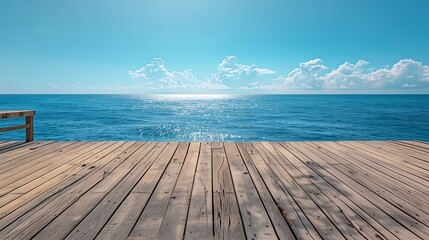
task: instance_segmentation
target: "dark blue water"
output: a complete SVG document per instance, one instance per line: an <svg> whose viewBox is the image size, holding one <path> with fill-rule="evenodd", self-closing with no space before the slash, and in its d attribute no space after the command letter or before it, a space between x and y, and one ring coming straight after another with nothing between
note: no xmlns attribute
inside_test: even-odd
<svg viewBox="0 0 429 240"><path fill-rule="evenodd" d="M418 140L429 141L429 95L61 95L60 95L0 95L0 109L35 109L37 114L35 120L35 140L124 140L153 141L290 141L327 140ZM24 130L0 133L0 140L24 140ZM23 119L13 120L0 120L0 126L22 123Z"/></svg>

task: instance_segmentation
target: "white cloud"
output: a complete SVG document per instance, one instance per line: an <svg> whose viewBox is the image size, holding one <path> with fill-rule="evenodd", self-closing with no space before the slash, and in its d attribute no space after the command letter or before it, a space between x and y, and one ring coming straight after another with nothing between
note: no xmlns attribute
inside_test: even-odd
<svg viewBox="0 0 429 240"><path fill-rule="evenodd" d="M324 73L328 68L324 66L322 60L318 59L314 59L307 62L302 63L285 77L278 78L283 81L283 87L288 88L313 89L395 89L406 88L429 87L429 67L411 59L404 59L399 61L391 67L387 67L376 69L369 67L370 63L363 60L353 63L346 62L333 69L328 72Z"/></svg>
<svg viewBox="0 0 429 240"><path fill-rule="evenodd" d="M333 88L346 89L355 88L361 86L367 77L367 73L369 70L367 67L370 63L362 60L360 60L354 64L347 62L343 64L339 65L339 67L324 75L320 77L324 88L328 88L332 89Z"/></svg>
<svg viewBox="0 0 429 240"><path fill-rule="evenodd" d="M330 69L324 65L322 60L318 58L300 63L298 67L285 75L280 75L268 68L261 68L254 64L248 65L239 63L236 56L227 56L219 64L216 72L207 77L199 78L189 69L174 71L167 69L165 62L160 58L155 58L149 63L137 70L128 72L132 78L142 80L137 84L137 88L167 90L246 90L275 91L292 89L313 90L344 90L349 89L360 90L373 89L377 90L388 89L404 89L429 88L429 66L411 59L404 59L399 61L391 67L387 66L379 69L373 69L368 61L360 60L355 63L345 62L337 67Z"/></svg>
<svg viewBox="0 0 429 240"><path fill-rule="evenodd" d="M237 57L233 56L226 56L218 66L217 73L211 76L220 81L238 85L243 85L243 81L247 81L252 80L260 76L273 74L276 73L272 70L264 68L259 68L256 64L248 65L238 63Z"/></svg>
<svg viewBox="0 0 429 240"><path fill-rule="evenodd" d="M379 69L372 72L367 76L368 83L373 87L382 88L418 87L429 86L429 66L423 64L414 60L410 59L402 59L395 64L390 68L388 67Z"/></svg>
<svg viewBox="0 0 429 240"><path fill-rule="evenodd" d="M169 89L173 90L178 89L186 89L190 90L195 89L223 89L228 88L221 83L209 80L202 81L196 78L193 73L191 69L186 69L182 71L170 71L166 68L165 63L161 58L154 58L152 61L141 68L135 71L130 71L128 72L131 77L135 79L141 79L145 81L139 86L143 88L156 89Z"/></svg>
<svg viewBox="0 0 429 240"><path fill-rule="evenodd" d="M165 76L165 73L168 72L164 65L166 63L160 58L154 58L151 62L147 64L138 70L134 71L128 71L129 75L133 78L141 78L147 80L150 78L157 78Z"/></svg>
<svg viewBox="0 0 429 240"><path fill-rule="evenodd" d="M190 90L197 89L208 89L212 90L217 89L228 89L232 86L247 85L251 79L256 79L260 76L272 74L275 73L271 69L259 68L255 65L238 64L236 56L227 56L218 66L217 72L210 77L206 77L201 79L197 78L189 68L182 71L171 71L166 68L165 63L161 58L155 58L149 63L137 70L128 72L131 77L135 79L140 79L144 80L143 86L147 86L156 87L160 89L186 89Z"/></svg>
<svg viewBox="0 0 429 240"><path fill-rule="evenodd" d="M323 64L322 60L317 58L306 62L300 63L298 68L293 69L287 76L288 77L283 78L283 84L288 87L296 88L313 89L317 89L322 87L323 83L319 78L319 73L327 69Z"/></svg>

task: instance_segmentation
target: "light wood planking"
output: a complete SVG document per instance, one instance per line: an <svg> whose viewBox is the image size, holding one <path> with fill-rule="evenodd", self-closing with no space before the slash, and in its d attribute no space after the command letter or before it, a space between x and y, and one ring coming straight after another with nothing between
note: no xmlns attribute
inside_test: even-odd
<svg viewBox="0 0 429 240"><path fill-rule="evenodd" d="M104 164L99 166L85 166L84 170L76 174L69 178L61 184L51 189L39 197L30 201L4 218L0 219L0 230L1 228L0 239L3 235L11 238L15 234L21 234L22 230L31 229L28 224L36 226L39 230L47 225L54 218L60 213L66 209L96 184L110 174L133 153L143 145L139 143L130 143L127 148L109 155L102 158ZM3 224L9 223L8 219L18 217L18 218L3 229Z"/></svg>
<svg viewBox="0 0 429 240"><path fill-rule="evenodd" d="M270 219L256 189L255 185L252 179L240 153L235 143L230 142L224 144L227 157L231 173L235 191L240 209L241 214L245 231L248 238L265 239L276 239L276 235Z"/></svg>
<svg viewBox="0 0 429 240"><path fill-rule="evenodd" d="M183 237L185 229L188 210L189 212L190 201L194 179L200 148L200 143L193 142L191 143L183 166L175 186L166 211L157 237L161 239L179 239Z"/></svg>
<svg viewBox="0 0 429 240"><path fill-rule="evenodd" d="M194 179L194 183L192 187L192 192L185 230L185 239L205 239L213 237L213 208L212 175L212 163L211 144L206 142L201 144L199 157Z"/></svg>
<svg viewBox="0 0 429 240"><path fill-rule="evenodd" d="M313 160L320 166L338 179L333 181L337 181L337 184L344 184L350 187L355 192L348 192L348 197L361 199L360 196L368 200L370 203L361 206L364 208L368 208L374 212L379 209L388 215L391 216L392 220L389 220L382 218L377 218L377 220L383 221L387 224L395 225L399 228L402 224L408 227L404 229L400 228L399 234L404 234L404 236L416 238L418 236L425 238L426 233L420 230L426 228L423 226L403 212L398 209L379 195L383 192L374 192L366 187L370 185L367 181L361 182L355 178L356 172L348 170L343 164L334 157L324 157L313 154L313 152L302 149L293 147L294 144L287 144L289 145L288 149L296 154L302 153L303 162ZM413 232L415 235L410 234L406 229L413 228ZM303 151L308 156L304 159Z"/></svg>
<svg viewBox="0 0 429 240"><path fill-rule="evenodd" d="M35 239L57 239L66 237L69 233L68 229L73 229L70 227L75 226L75 230L68 236L84 236L90 238L93 233L97 232L97 226L104 226L106 218L110 217L109 213L114 212L115 208L121 204L121 199L126 197L133 185L133 181L144 173L144 169L148 162L145 156L151 152L154 146L153 144L145 144L131 155L113 172L105 177L74 203L67 210L63 212L37 235ZM67 229L61 231L57 230L63 228L62 222L68 221ZM91 218L86 217L90 213Z"/></svg>
<svg viewBox="0 0 429 240"><path fill-rule="evenodd" d="M214 233L215 239L245 239L245 233L244 228L239 210L237 199L238 196L235 193L230 170L223 143L213 143L212 146L213 184L213 197Z"/></svg>
<svg viewBox="0 0 429 240"><path fill-rule="evenodd" d="M156 186L163 173L159 168L165 165L160 165L159 160L164 158L172 153L178 145L174 144L158 143L155 148L153 153L148 158L154 160L149 169L134 187L129 194L110 219L104 226L97 238L98 239L126 239L132 230Z"/></svg>
<svg viewBox="0 0 429 240"><path fill-rule="evenodd" d="M204 143L120 142L63 142L41 141L27 143L6 141L0 143L0 239L408 239L429 239L429 143L415 141L303 142Z"/></svg>
<svg viewBox="0 0 429 240"><path fill-rule="evenodd" d="M43 147L45 147L53 142L44 141L42 142L36 141L38 142L22 143L15 143L17 144L10 145L6 148L0 150L0 154L2 154L2 158L0 160L0 164L3 164L7 162L12 161L23 155L28 155L25 157L27 157L36 153L34 150L38 150ZM55 146L60 146L59 144L55 144ZM39 153L39 151L36 152Z"/></svg>
<svg viewBox="0 0 429 240"><path fill-rule="evenodd" d="M176 149L158 161L163 164L158 171L163 173L154 191L129 236L128 239L155 239L158 234L170 199L176 182L183 165L182 163L186 156L189 145L188 143L180 143ZM142 190L138 191L142 193Z"/></svg>
<svg viewBox="0 0 429 240"><path fill-rule="evenodd" d="M250 175L260 196L267 213L269 216L272 224L275 229L277 236L281 239L294 239L295 237L288 224L284 217L283 212L280 208L278 203L275 202L272 195L267 188L264 182L264 178L258 172L254 163L253 157L258 154L258 152L251 143L243 144L245 143L238 143L238 145L243 161L247 168L248 172Z"/></svg>

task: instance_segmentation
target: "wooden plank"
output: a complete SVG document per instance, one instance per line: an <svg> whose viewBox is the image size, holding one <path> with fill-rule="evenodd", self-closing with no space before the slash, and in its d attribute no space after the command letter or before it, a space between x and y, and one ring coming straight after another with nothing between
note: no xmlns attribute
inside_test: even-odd
<svg viewBox="0 0 429 240"><path fill-rule="evenodd" d="M201 144L200 152L195 176L194 184L192 188L191 200L186 224L185 235L185 239L208 239L213 237L213 206L212 195L213 197L212 188L212 167L211 144L206 142Z"/></svg>
<svg viewBox="0 0 429 240"><path fill-rule="evenodd" d="M427 153L421 153L417 151L410 151L407 149L400 146L392 146L389 144L385 142L375 142L375 144L374 145L386 152L391 154L402 158L404 162L415 166L419 168L423 171L427 173L429 173L429 154Z"/></svg>
<svg viewBox="0 0 429 240"><path fill-rule="evenodd" d="M427 187L425 183L429 179L429 175L412 168L414 166L410 165L412 167L405 166L397 156L390 154L384 154L378 151L378 149L358 142L339 142L338 144L343 145L352 151L356 151L357 152L366 159L376 162L383 167L391 170L404 177L415 181L414 185L419 185L419 187Z"/></svg>
<svg viewBox="0 0 429 240"><path fill-rule="evenodd" d="M11 191L7 194L1 197L0 198L0 207L1 207L13 200L17 199L19 197L28 201L28 200L36 197L40 194L52 187L55 182L59 184L66 179L74 174L76 174L80 171L86 166L97 167L98 165L97 161L108 153L112 152L115 149L124 144L124 142L106 142L95 148L89 152L79 157L74 159L66 164L64 164L40 177L33 180ZM18 199L14 203L15 205L22 200Z"/></svg>
<svg viewBox="0 0 429 240"><path fill-rule="evenodd" d="M414 144L417 142L407 142L395 141L391 141L387 142L387 141L383 143L385 143L390 145L393 147L400 147L398 148L409 152L416 152L424 154L429 154L429 148L427 148L417 145Z"/></svg>
<svg viewBox="0 0 429 240"><path fill-rule="evenodd" d="M318 173L313 171L313 169L305 164L299 164L299 161L294 161L298 158L289 158L291 164L295 166L301 172L303 177L307 176L303 182L308 186L312 195L315 195L316 201L320 204L326 204L327 206L321 208L324 209L329 208L329 205L333 204L333 210L329 210L327 214L335 221L334 225L339 226L346 238L361 238L361 236L356 236L356 232L357 232L367 239L398 239L384 227L374 220L372 219L370 215L365 213L355 204L334 187L330 182L321 177ZM338 211L340 216L334 216ZM297 159L302 161L304 159Z"/></svg>
<svg viewBox="0 0 429 240"><path fill-rule="evenodd" d="M46 174L42 177L34 180L18 188L11 192L17 194L19 193L24 194L28 194L37 195L46 191L53 186L52 183L62 184L63 181L67 181L68 178L85 170L86 167L91 168L96 168L102 166L105 162L100 161L109 154L115 154L120 148L129 147L129 143L121 142L109 142L78 158L67 164L65 164L54 170Z"/></svg>
<svg viewBox="0 0 429 240"><path fill-rule="evenodd" d="M199 155L200 147L200 143L192 142L190 145L185 161L176 184L166 212L161 225L157 238L162 239L181 239L184 235L188 211L189 209L191 196L195 173Z"/></svg>
<svg viewBox="0 0 429 240"><path fill-rule="evenodd" d="M37 152L42 149L49 147L49 145L55 143L51 141L37 141L35 142L26 142L18 143L3 150L0 150L0 167L3 163L4 164L13 160L18 159L15 161L21 161L23 160L17 158L24 156L23 155L30 157Z"/></svg>
<svg viewBox="0 0 429 240"><path fill-rule="evenodd" d="M18 165L8 166L4 168L9 168L9 170L1 174L0 181L0 186L1 192L7 186L13 184L18 181L22 183L28 182L35 178L44 174L44 168L48 167L52 164L57 160L65 158L68 162L73 158L66 158L67 153L58 154L54 152L54 153L46 155L46 157L41 157L34 160L33 164L23 165L19 165L18 161ZM84 153L88 148L91 145L87 143L76 143L63 148L68 150L73 151L74 154L82 152Z"/></svg>
<svg viewBox="0 0 429 240"><path fill-rule="evenodd" d="M223 192L229 194L235 194L234 186L233 185L230 170L225 153L224 147L222 143L212 143L213 178L213 192L219 193Z"/></svg>
<svg viewBox="0 0 429 240"><path fill-rule="evenodd" d="M335 151L337 148L336 155L342 155L342 159L338 161L349 163L351 164L344 165L355 172L354 177L361 178L358 182L364 183L371 180L374 184L369 184L369 189L374 186L374 189L380 189L376 186L378 185L386 190L374 190L375 191L380 191L380 195L388 198L395 202L400 202L399 207L410 207L415 210L408 209L407 212L420 211L402 200L403 197L409 200L414 200L414 197L418 195L422 197L422 205L426 197L416 191L412 191L411 186L415 184L411 183L410 186L405 185L401 185L401 182L396 181L396 184L394 179L398 179L401 177L394 174L390 181L385 181L385 179L390 177L387 173L391 173L387 170L383 171L382 172L380 168L378 173L367 167L362 164L361 165L359 160L366 160L358 155L350 155L350 153L346 154L348 155L341 154L341 151L345 152L345 151L350 149L345 148L339 144L335 143L323 143L323 145L329 147L331 151ZM406 196L410 194L411 192L414 196ZM412 203L419 204L416 201L412 201ZM399 190L398 186L402 186ZM397 197L393 196L397 193ZM410 190L406 191L407 187ZM359 167L354 167L356 165ZM350 159L354 161L348 160Z"/></svg>
<svg viewBox="0 0 429 240"><path fill-rule="evenodd" d="M22 175L24 170L31 171L35 170L34 166L38 163L44 163L48 162L45 159L53 158L60 154L65 153L69 151L74 151L77 146L85 144L82 142L68 142L64 143L58 143L50 144L43 148L26 148L26 154L16 158L12 158L10 161L2 163L1 166L0 173L6 173L1 175L0 179L7 178L17 172Z"/></svg>
<svg viewBox="0 0 429 240"><path fill-rule="evenodd" d="M0 237L11 238L15 236L23 234L36 233L44 227L56 216L66 209L72 204L79 199L80 196L86 192L112 172L127 159L132 154L139 149L143 145L140 143L131 143L132 145L116 154L109 155L102 159L107 163L98 168L87 167L84 171L74 175L60 186L49 191L43 198L32 201L25 205L24 209L20 208L19 211L15 211L4 218L0 219ZM16 219L12 223L10 219Z"/></svg>
<svg viewBox="0 0 429 240"><path fill-rule="evenodd" d="M405 214L401 211L387 202L381 197L365 187L362 183L353 179L354 172L345 171L342 169L336 169L341 167L341 164L334 160L333 156L327 157L319 157L317 154L316 156L310 148L304 153L310 155L310 158L306 158L307 161L317 159L317 164L322 167L333 175L344 184L348 185L350 187L357 193L368 200L373 204L369 205L364 205L362 206L375 212L377 208L381 210L394 218L384 224L389 225L393 225L397 221L408 228L413 229L412 232L418 236L425 238L427 234L422 230L426 227L414 220L409 216ZM291 143L288 143L289 149L295 154L303 156L299 151L295 149ZM404 232L408 238L412 236L411 234L401 227ZM349 193L349 197L355 197L356 194Z"/></svg>
<svg viewBox="0 0 429 240"><path fill-rule="evenodd" d="M394 141L394 143L407 144L405 145L411 146L415 149L417 148L422 151L427 152L429 152L429 144L428 142L414 141Z"/></svg>
<svg viewBox="0 0 429 240"><path fill-rule="evenodd" d="M316 186L312 184L309 178L313 178L315 173L303 165L302 164L299 157L288 151L283 151L282 154L285 158L283 158L285 166L288 170L288 172L292 178L302 189L313 202L317 205L316 211L321 212L317 214L317 220L312 221L312 222L320 220L319 226L319 230L325 228L324 236L329 236L335 239L345 237L355 239L362 239L363 237L356 227L352 224L350 220L353 216L348 216L330 199ZM330 231L326 231L329 227L330 223L336 228L331 228ZM323 185L324 181L319 184Z"/></svg>
<svg viewBox="0 0 429 240"><path fill-rule="evenodd" d="M396 237L405 239L410 238L416 238L415 234L404 228L400 224L396 222L394 218L382 211L378 208L373 206L371 202L359 194L352 184L352 186L345 184L339 180L336 172L332 173L328 172L329 168L320 166L319 157L311 155L310 157L299 155L303 160L302 164L307 166L318 175L327 182L341 194L335 195L335 196L345 203L348 203L348 206L353 207L354 204L359 206L359 208L353 210L358 213L360 217L365 218L368 223L369 221L374 228L381 233L381 235L388 239L392 239L391 235L394 234ZM285 147L277 145L278 151L286 151ZM324 160L328 156L323 156ZM370 216L372 218L366 218L366 216ZM294 151L297 155L299 152ZM292 147L289 148L293 151Z"/></svg>
<svg viewBox="0 0 429 240"><path fill-rule="evenodd" d="M32 149L35 150L43 146L43 145L47 145L55 142L51 141L40 141L28 142L14 141L9 144L5 145L1 150L0 148L0 157L1 155L0 161L0 165L3 161L4 163L4 158L8 155L14 157L22 153L27 153L28 155L28 150ZM7 159L5 160L11 160L9 159L11 158ZM28 147L27 149L25 148Z"/></svg>
<svg viewBox="0 0 429 240"><path fill-rule="evenodd" d="M54 189L63 184L65 184L69 181L76 181L69 179L74 179L74 176L86 171L88 167L89 170L99 167L100 163L98 160L102 159L108 153L110 154L115 149L122 145L130 145L122 143L116 143L106 149L102 150L105 147L102 145L94 149L94 152L87 152L93 155L81 155L82 159L78 158L75 160L79 160L91 158L91 165L86 166L86 163L74 165L65 164L41 177L34 180L14 190L9 194L21 195L13 201L5 205L0 208L4 214L2 216L6 215L12 211L16 210L27 203L37 199L41 200L45 197L49 196L50 190ZM61 171L65 167L72 167L72 169L68 171ZM54 178L49 179L50 175Z"/></svg>
<svg viewBox="0 0 429 240"><path fill-rule="evenodd" d="M297 181L297 175L300 175L295 168L288 161L291 155L285 155L290 153L281 149L281 155L277 154L280 164L283 169L280 175L278 175L279 178L290 193L296 203L302 210L311 223L317 231L321 237L342 238L342 235L339 231L330 221L330 220L320 208L312 199L308 192L305 191L302 187ZM278 151L278 146L273 143L273 146L276 147L274 151Z"/></svg>
<svg viewBox="0 0 429 240"><path fill-rule="evenodd" d="M258 171L262 177L274 199L276 206L283 217L287 221L295 236L299 239L322 239L316 230L288 190L294 185L284 185L282 180L287 174L281 163L280 156L270 144L266 143L254 143L257 152L251 152L250 155Z"/></svg>
<svg viewBox="0 0 429 240"><path fill-rule="evenodd" d="M11 148L11 151L13 147L19 146L24 144L26 142L14 141L0 141L0 155L1 157L1 152L4 151L4 152L8 150L7 149ZM0 162L1 164L1 159Z"/></svg>
<svg viewBox="0 0 429 240"><path fill-rule="evenodd" d="M269 191L267 185L266 186L262 177L263 173L259 173L255 166L257 163L253 162L263 159L262 158L258 151L254 147L251 143L237 143L241 155L250 175L254 182L255 186L266 209L266 213L270 216L271 222L275 229L276 234L279 239L294 239L296 238L294 234L291 230L291 228L287 222L288 219L283 216L283 212L278 203L274 202L273 196Z"/></svg>
<svg viewBox="0 0 429 240"><path fill-rule="evenodd" d="M20 117L33 116L35 115L35 111L33 110L0 110L0 119L15 118Z"/></svg>
<svg viewBox="0 0 429 240"><path fill-rule="evenodd" d="M398 157L394 155L390 154L384 154L376 148L357 142L341 142L340 144L346 146L350 149L357 150L363 157L378 161L383 167L388 168L397 173L414 181L414 185L418 185L418 188L426 188L429 190L427 183L429 180L429 174L425 174L418 169L416 169L411 165L404 165Z"/></svg>
<svg viewBox="0 0 429 240"><path fill-rule="evenodd" d="M360 183L365 186L370 190L376 193L391 204L395 206L408 214L412 217L424 224L429 226L429 209L427 205L424 201L419 201L416 198L408 196L409 194L405 191L397 189L398 183L392 186L389 181L384 181L388 176L384 175L384 176L378 178L372 174L372 171L368 168L360 169L355 167L354 168L355 164L349 164L345 167L339 166L337 167L345 170L349 169L354 172L350 176ZM342 159L342 160L346 161L348 160Z"/></svg>
<svg viewBox="0 0 429 240"><path fill-rule="evenodd" d="M378 142L373 146L383 150L386 154L387 151L389 154L399 158L405 162L414 165L423 169L426 174L429 172L429 151L424 151L418 148L415 148L410 145L394 142Z"/></svg>
<svg viewBox="0 0 429 240"><path fill-rule="evenodd" d="M329 202L327 206L331 205L333 208L324 213L329 216L337 220L333 219L333 224L340 229L347 238L356 237L352 232L352 236L347 232L353 229L357 231L366 238L371 239L387 239L396 238L388 231L370 219L368 215L357 209L353 208L355 204L347 199L347 193L343 196L339 197L337 191L327 181L323 180L324 176L320 176L309 167L307 165L311 164L314 157L308 159L309 149L302 150L306 145L299 143L293 143L294 149L288 148L293 155L287 159L295 159L299 161L291 161L296 167L300 169L308 181L315 182L315 186L321 190L311 190L318 198L314 200L323 199L325 195L330 200L326 200L319 202L319 206L327 203L327 201L332 201L332 206ZM378 229L373 229L373 227L366 224L366 222L372 222L372 224L379 227ZM334 195L329 192L337 193ZM344 224L340 222L344 220ZM340 216L343 215L343 220ZM360 215L356 214L357 211Z"/></svg>
<svg viewBox="0 0 429 240"><path fill-rule="evenodd" d="M50 197L60 193L66 188L72 184L76 183L81 178L106 164L113 159L118 160L117 157L121 158L121 154L131 147L134 143L128 142L118 146L114 146L105 150L94 156L94 163L87 167L83 167L83 165L76 165L73 172L72 170L68 175L60 174L53 179L39 186L24 194L20 194L19 198L1 207L0 209L3 215L0 219L0 228L11 219L15 219L27 212ZM109 155L105 152L108 151Z"/></svg>
<svg viewBox="0 0 429 240"><path fill-rule="evenodd" d="M361 156L350 149L336 143L323 143L315 144L307 143L308 145L313 146L320 151L327 149L331 152L342 158L342 162L346 163L350 167L354 169L357 173L370 180L376 184L406 201L410 204L412 204L419 208L425 209L429 209L429 203L428 196L423 193L424 190L416 190L416 185L410 178L406 178L387 168L382 165L376 164ZM353 168L355 164L357 168ZM320 146L321 148L316 148Z"/></svg>
<svg viewBox="0 0 429 240"><path fill-rule="evenodd" d="M25 129L30 127L30 124L24 124L20 125L12 126L8 127L4 127L0 128L0 134L1 132L5 132L21 129Z"/></svg>
<svg viewBox="0 0 429 240"><path fill-rule="evenodd" d="M77 201L84 202L82 206L78 206L84 209L91 204L93 199L88 200L88 199L81 196L84 194L91 188L102 180L104 179L105 173L103 172L102 178L98 181L93 182L91 181L81 181L79 182L67 191L63 192L56 196L58 198L51 198L49 202L44 202L32 209L33 214L25 219L11 231L7 227L6 236L9 237L13 236L20 239L27 239L32 238L34 234L35 234L44 228L65 210L72 206ZM67 228L68 225L63 225L63 228ZM143 145L137 144L139 146L137 150ZM127 155L125 162L129 159ZM38 219L35 221L31 220Z"/></svg>
<svg viewBox="0 0 429 240"><path fill-rule="evenodd" d="M21 148L25 146L28 146L34 143L35 142L19 142L10 145L6 147L0 149L0 156L4 156L3 155L8 153L10 154L14 154L14 150ZM0 163L7 161L0 157Z"/></svg>
<svg viewBox="0 0 429 240"><path fill-rule="evenodd" d="M253 181L249 174L249 172L235 143L230 142L223 145L225 149L223 153L222 149L215 149L220 150L220 154L226 154L227 161L230 169L234 187L245 231L248 238L267 239L277 239L277 236L270 218L268 215Z"/></svg>
<svg viewBox="0 0 429 240"><path fill-rule="evenodd" d="M0 149L3 148L3 147L8 145L11 144L18 143L15 141L0 141Z"/></svg>
<svg viewBox="0 0 429 240"><path fill-rule="evenodd" d="M157 238L164 217L175 185L181 170L189 147L189 143L180 143L177 150L172 157L170 156L166 158L167 166L165 171L142 213L130 234L129 233L128 239L153 239Z"/></svg>
<svg viewBox="0 0 429 240"><path fill-rule="evenodd" d="M383 150L385 153L394 155L404 157L405 160L411 160L411 162L419 162L427 164L429 161L429 153L406 145L398 144L393 143L395 142L379 141L359 141L362 143L366 143L375 146L379 149Z"/></svg>
<svg viewBox="0 0 429 240"><path fill-rule="evenodd" d="M18 167L20 170L19 175L20 179L7 186L13 185L17 185L21 182L25 182L25 180L33 178L37 178L47 173L54 168L77 160L89 155L105 143L101 142L97 143L80 143L67 146L59 151L57 155L46 155L36 159L30 160L30 162L23 161L23 164L17 166L16 163L12 163L2 166L8 172L15 172ZM0 190L0 196L3 192L4 188ZM7 173L3 174L7 176Z"/></svg>
<svg viewBox="0 0 429 240"><path fill-rule="evenodd" d="M213 175L213 187L214 231L214 235L215 239L243 239L246 237L238 206L237 197L235 193L228 161L226 157L224 147L222 143L212 143L212 153Z"/></svg>
<svg viewBox="0 0 429 240"><path fill-rule="evenodd" d="M97 234L134 186L145 173L153 161L160 154L162 149L154 149L156 143L148 143L129 156L126 161L119 166L111 173L82 196L35 236L34 239L62 239L66 237L70 239L94 239ZM69 223L66 225L62 224L65 222Z"/></svg>
<svg viewBox="0 0 429 240"><path fill-rule="evenodd" d="M405 167L407 171L413 170L414 173L419 176L423 175L427 177L426 181L428 180L429 170L425 168L427 167L427 162L422 162L424 163L423 167L414 165L417 163L420 163L422 159L415 158L402 153L402 152L398 151L394 148L390 148L385 145L381 145L377 142L370 142L361 141L352 143L356 146L359 146L367 150L368 148L375 149L378 155L387 157L384 159L392 163L392 161L399 165L403 168ZM427 158L427 155L421 155L425 158Z"/></svg>
<svg viewBox="0 0 429 240"><path fill-rule="evenodd" d="M0 239L95 239L157 238L164 239L262 238L297 239L406 239L429 238L429 179L424 172L428 169L426 143L414 142L367 142L233 143L180 143L153 143L116 142L41 142L12 145L7 152L8 141L0 142Z"/></svg>
<svg viewBox="0 0 429 240"><path fill-rule="evenodd" d="M1 188L0 192L3 194L10 191L15 189L20 186L42 176L48 172L63 164L67 163L76 158L89 152L100 145L100 143L92 144L94 143L77 143L80 145L73 145L69 146L71 150L60 154L46 155L45 159L41 159L34 161L32 167L23 168L20 166L2 175L6 178L1 180L0 186ZM49 158L49 161L44 160Z"/></svg>
<svg viewBox="0 0 429 240"><path fill-rule="evenodd" d="M97 235L97 239L126 239L134 227L154 190L168 163L165 159L171 159L178 145L169 143L166 148L166 144L163 149L163 153L157 157L149 169L133 189L124 201L115 212L108 222L104 226L100 233ZM157 148L162 147L158 144Z"/></svg>
<svg viewBox="0 0 429 240"><path fill-rule="evenodd" d="M34 143L35 142L26 142L12 141L14 142L9 142L1 147L0 148L0 165L1 164L4 162L8 161L6 158L6 160L3 158L1 156L4 156L1 154L4 154L8 152L12 152L15 154L15 150L16 150L25 146L27 146ZM39 140L37 143L40 144ZM19 154L18 151L16 154Z"/></svg>
<svg viewBox="0 0 429 240"><path fill-rule="evenodd" d="M101 240L114 239L122 240L126 240L133 227L139 217L141 212L139 210L145 206L151 195L149 193L131 192L122 203L107 224L103 228L96 238Z"/></svg>

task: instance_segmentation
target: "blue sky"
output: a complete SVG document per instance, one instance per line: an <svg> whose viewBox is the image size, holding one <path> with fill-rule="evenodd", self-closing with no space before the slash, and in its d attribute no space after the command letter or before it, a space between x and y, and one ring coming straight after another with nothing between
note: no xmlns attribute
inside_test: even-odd
<svg viewBox="0 0 429 240"><path fill-rule="evenodd" d="M140 0L130 1L10 1L0 0L0 93L200 93L211 92L246 93L429 93L429 13L429 2L424 0L377 0L344 1L338 0L227 1L175 0L145 1Z"/></svg>

